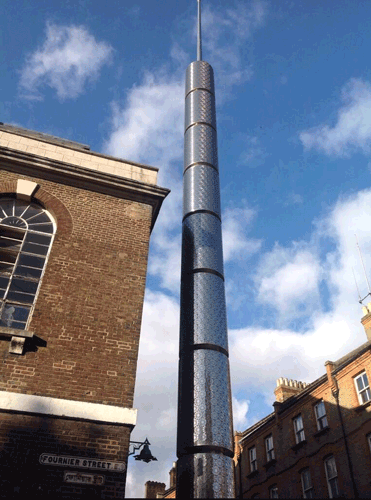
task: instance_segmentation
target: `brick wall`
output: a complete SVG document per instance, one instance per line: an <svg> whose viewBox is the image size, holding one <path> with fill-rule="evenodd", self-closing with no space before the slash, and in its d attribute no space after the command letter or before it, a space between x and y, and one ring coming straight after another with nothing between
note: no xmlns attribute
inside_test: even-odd
<svg viewBox="0 0 371 500"><path fill-rule="evenodd" d="M64 473L69 472L81 472L77 469L59 466L42 465L39 460L40 456L44 453L66 456L85 457L90 460L95 457L99 460L118 462L126 461L127 450L130 434L129 428L114 426L101 426L90 423L36 416L2 413L0 421L1 471L1 481L0 498L7 498L55 498L65 499L84 498L123 498L125 489L126 471L122 472L95 470L86 470L82 472L99 476L104 476L104 485L97 486L69 484L64 481Z"/></svg>
<svg viewBox="0 0 371 500"><path fill-rule="evenodd" d="M275 414L270 417L258 428L243 440L243 432L236 436L237 443L242 439L242 454L235 456L237 495L242 494L243 498L251 498L258 493L262 499L269 497L269 488L277 484L279 496L285 498L300 498L303 494L301 479L301 473L305 468L309 468L315 497L329 497L324 464L324 460L331 455L335 457L340 495L351 498L357 494L364 498L371 498L370 486L371 480L371 455L367 437L371 432L371 403L360 405L354 383L354 378L365 369L371 383L371 353L369 349L342 369L328 374L319 385L311 390L309 385L305 395L291 403L275 404ZM329 428L319 432L314 410L315 405L324 400ZM305 442L296 444L293 420L299 413L302 417L305 435ZM276 462L268 465L265 446L265 439L269 434L273 435ZM249 448L256 446L257 454L258 470L252 474L249 458ZM339 406L336 395L336 389L339 390ZM350 479L353 472L354 482ZM243 483L240 487L240 477ZM346 443L349 451L348 457Z"/></svg>
<svg viewBox="0 0 371 500"><path fill-rule="evenodd" d="M62 218L56 220L57 231L30 325L29 330L48 343L46 348L41 347L35 352L29 352L24 356L9 355L7 342L0 342L0 354L3 362L0 374L0 389L31 394L132 407L142 309L145 284L151 212L150 206L33 178L41 185L41 197L47 209L53 214L60 213ZM0 193L4 184L23 176L0 171Z"/></svg>
<svg viewBox="0 0 371 500"><path fill-rule="evenodd" d="M152 211L152 206L45 180L0 170L0 193L14 193L17 179L31 180L41 185L35 196L55 218L57 230L30 324L28 329L44 342L45 346L34 347L29 344L22 357L9 353L9 341L0 339L0 390L4 391L132 408L133 401ZM24 497L33 490L37 498L111 498L124 498L126 472L106 472L104 486L71 485L64 482L62 477L67 468L41 465L38 460L41 453L86 457L127 463L131 426L102 425L98 423L10 412L0 412L0 494L2 498Z"/></svg>

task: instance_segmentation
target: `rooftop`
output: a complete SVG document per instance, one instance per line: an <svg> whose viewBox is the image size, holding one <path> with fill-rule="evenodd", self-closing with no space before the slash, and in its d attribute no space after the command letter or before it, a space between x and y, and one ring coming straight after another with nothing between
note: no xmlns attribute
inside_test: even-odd
<svg viewBox="0 0 371 500"><path fill-rule="evenodd" d="M114 157L91 151L89 146L43 133L32 131L17 126L5 124L0 121L0 150L8 151L11 150L36 156L41 157L52 162L62 162L70 165L77 166L118 176L150 184L157 184L157 178L158 168Z"/></svg>
<svg viewBox="0 0 371 500"><path fill-rule="evenodd" d="M371 348L371 341L368 341L345 355L333 363L334 367L334 373L338 372L365 352ZM327 375L325 374L320 377L308 385L299 393L292 396L282 403L274 403L278 404L280 409L285 409L293 405L308 394L314 389L323 383L327 380ZM272 412L249 428L242 432L238 433L241 437L241 441L245 439L264 425L275 418L275 412Z"/></svg>

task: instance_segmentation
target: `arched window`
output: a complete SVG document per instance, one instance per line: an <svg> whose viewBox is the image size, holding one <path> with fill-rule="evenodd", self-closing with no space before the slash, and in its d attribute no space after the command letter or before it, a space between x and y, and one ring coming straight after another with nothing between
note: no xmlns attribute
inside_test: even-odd
<svg viewBox="0 0 371 500"><path fill-rule="evenodd" d="M22 330L25 330L33 308L41 279L43 275L55 232L56 226L48 212L38 204L8 197L9 198L0 198L0 326Z"/></svg>

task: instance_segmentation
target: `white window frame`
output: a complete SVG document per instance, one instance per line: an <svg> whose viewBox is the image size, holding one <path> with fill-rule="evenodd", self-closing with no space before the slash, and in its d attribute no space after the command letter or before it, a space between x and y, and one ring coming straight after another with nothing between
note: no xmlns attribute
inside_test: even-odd
<svg viewBox="0 0 371 500"><path fill-rule="evenodd" d="M335 459L334 456L329 456L331 457L326 458L324 462L325 469L328 488L329 494L329 498L335 498L339 497L338 476ZM330 476L329 465L331 461L331 465L334 469L335 473Z"/></svg>
<svg viewBox="0 0 371 500"><path fill-rule="evenodd" d="M251 472L253 472L257 470L257 459L256 450L256 446L254 446L249 449L250 473Z"/></svg>
<svg viewBox="0 0 371 500"><path fill-rule="evenodd" d="M364 371L354 378L355 387L357 392L358 398L360 405L362 405L366 403L371 400L371 392L367 375L366 371L364 369ZM362 384L362 388L359 388L360 383L359 385L358 380Z"/></svg>
<svg viewBox="0 0 371 500"><path fill-rule="evenodd" d="M301 472L301 480L303 492L303 497L306 498L313 498L314 492L314 491L311 478L310 469L308 468ZM307 473L307 479L309 476L309 483L307 486L305 483L305 477L304 477Z"/></svg>
<svg viewBox="0 0 371 500"><path fill-rule="evenodd" d="M278 488L276 484L269 487L269 498L279 498L278 492Z"/></svg>
<svg viewBox="0 0 371 500"><path fill-rule="evenodd" d="M323 399L314 406L314 410L317 424L318 431L319 431L328 427L328 423L326 409L325 405ZM319 411L319 408L323 408L323 414L321 415Z"/></svg>
<svg viewBox="0 0 371 500"><path fill-rule="evenodd" d="M267 458L267 462L271 462L270 461L275 459L274 446L273 439L273 435L271 434L265 438L265 442Z"/></svg>
<svg viewBox="0 0 371 500"><path fill-rule="evenodd" d="M293 420L294 429L296 442L297 444L301 442L305 441L305 435L304 431L303 420L301 414L298 414Z"/></svg>

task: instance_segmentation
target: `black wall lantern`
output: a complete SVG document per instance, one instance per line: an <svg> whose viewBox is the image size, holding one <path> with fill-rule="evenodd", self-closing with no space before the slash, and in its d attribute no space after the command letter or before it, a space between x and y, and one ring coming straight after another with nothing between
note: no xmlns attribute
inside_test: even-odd
<svg viewBox="0 0 371 500"><path fill-rule="evenodd" d="M147 438L144 442L142 442L130 441L130 445L133 445L133 451L129 452L128 456L132 455L142 447L143 447L139 454L134 456L135 460L140 460L145 462L148 463L151 461L157 461L157 458L153 457L149 447L150 444Z"/></svg>

